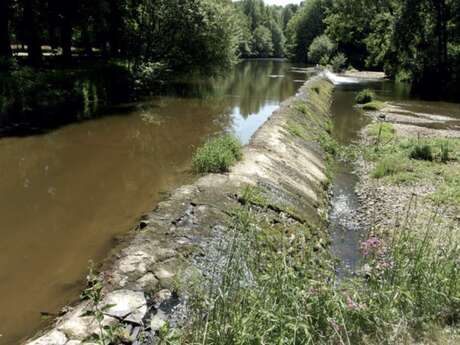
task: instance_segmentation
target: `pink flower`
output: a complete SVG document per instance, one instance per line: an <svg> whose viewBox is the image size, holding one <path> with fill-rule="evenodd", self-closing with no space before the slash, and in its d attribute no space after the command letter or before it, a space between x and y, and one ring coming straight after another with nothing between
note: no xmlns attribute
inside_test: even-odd
<svg viewBox="0 0 460 345"><path fill-rule="evenodd" d="M382 243L381 240L376 237L372 237L367 240L361 243L361 248L364 256L368 256L370 253L374 251L380 247Z"/></svg>
<svg viewBox="0 0 460 345"><path fill-rule="evenodd" d="M349 296L347 296L346 301L347 307L351 310L357 310L362 309L366 306L357 303Z"/></svg>

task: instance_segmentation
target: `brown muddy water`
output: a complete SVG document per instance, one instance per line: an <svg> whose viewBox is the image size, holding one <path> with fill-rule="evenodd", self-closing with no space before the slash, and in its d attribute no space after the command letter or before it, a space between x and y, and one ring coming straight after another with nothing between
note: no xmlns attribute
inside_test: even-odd
<svg viewBox="0 0 460 345"><path fill-rule="evenodd" d="M42 314L57 314L63 306L76 300L82 288L90 259L99 263L121 235L133 228L139 216L153 208L169 191L196 178L190 171L191 157L194 149L210 136L225 131L232 131L245 143L279 105L285 99L295 94L307 77L305 72L283 61L262 60L242 62L227 76L210 80L174 85L167 96L154 97L142 103L123 106L100 119L69 125L43 135L0 139L0 345L16 344L47 324Z"/></svg>
<svg viewBox="0 0 460 345"><path fill-rule="evenodd" d="M403 84L399 84L389 81L367 82L362 80L358 82L352 78L345 78L350 80L336 82L331 111L333 123L333 136L341 145L348 145L358 141L360 132L371 120L360 109L355 106L355 98L358 92L365 88L372 88L376 93L378 98L400 108L405 114L409 112L419 114L441 116L460 120L460 103L426 101L411 96L409 87ZM367 235L368 225L361 222L359 218L358 210L361 206L354 188L360 179L354 174L352 164L344 162L337 162L336 171L332 188L332 193L330 219L330 231L332 243L332 251L339 261L336 269L339 279L354 273L359 268L362 257L360 247L361 243ZM446 128L460 129L459 122L451 121L445 124ZM432 125L421 124L424 128Z"/></svg>

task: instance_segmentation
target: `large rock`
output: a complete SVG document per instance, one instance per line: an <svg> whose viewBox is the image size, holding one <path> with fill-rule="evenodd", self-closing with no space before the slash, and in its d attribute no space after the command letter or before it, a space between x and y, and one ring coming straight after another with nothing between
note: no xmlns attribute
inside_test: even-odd
<svg viewBox="0 0 460 345"><path fill-rule="evenodd" d="M64 333L60 332L56 330L53 330L48 333L37 339L29 343L28 345L64 345L66 344L68 340Z"/></svg>
<svg viewBox="0 0 460 345"><path fill-rule="evenodd" d="M128 290L118 290L108 294L104 299L101 306L112 305L112 307L105 311L107 315L130 322L138 324L142 324L142 320L147 312L147 302L144 293Z"/></svg>
<svg viewBox="0 0 460 345"><path fill-rule="evenodd" d="M88 307L88 303L82 303L75 308L63 318L63 320L58 324L57 329L61 332L65 334L69 339L74 340L83 340L92 334L100 334L100 328L97 322L94 317L82 317L81 315L86 311ZM114 318L109 316L105 316L102 322L102 326L113 325L118 321Z"/></svg>

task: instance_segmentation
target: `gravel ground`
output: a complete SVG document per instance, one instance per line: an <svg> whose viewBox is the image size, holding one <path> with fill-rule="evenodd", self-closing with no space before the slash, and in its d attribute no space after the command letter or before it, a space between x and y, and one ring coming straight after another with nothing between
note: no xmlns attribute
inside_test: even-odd
<svg viewBox="0 0 460 345"><path fill-rule="evenodd" d="M458 207L452 206L438 206L427 197L436 190L436 183L424 181L408 185L393 185L381 179L377 179L370 177L374 164L361 158L355 162L355 171L359 179L356 189L361 205L358 214L361 223L369 225L369 229L378 229L383 232L392 231L402 227L406 223L412 224L411 228L423 229L434 221L445 226L460 227L460 211ZM396 135L400 137L427 138L460 138L460 131L455 129L442 129L428 128L413 124L392 123L396 130ZM367 127L361 131L361 145L369 145L372 141L367 132ZM377 121L382 120L374 111L367 114Z"/></svg>

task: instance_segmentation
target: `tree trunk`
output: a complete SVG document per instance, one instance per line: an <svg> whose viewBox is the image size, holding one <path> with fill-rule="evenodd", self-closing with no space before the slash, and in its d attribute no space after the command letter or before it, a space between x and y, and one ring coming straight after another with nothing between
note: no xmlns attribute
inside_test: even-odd
<svg viewBox="0 0 460 345"><path fill-rule="evenodd" d="M439 75L440 83L446 82L448 65L447 48L448 41L447 32L447 20L446 5L445 0L432 0L436 13L436 25L437 47L437 68Z"/></svg>
<svg viewBox="0 0 460 345"><path fill-rule="evenodd" d="M82 29L82 37L85 50L85 55L91 57L93 56L92 49L92 42L90 33L87 25L85 25Z"/></svg>
<svg viewBox="0 0 460 345"><path fill-rule="evenodd" d="M39 66L42 62L42 55L40 38L39 34L40 30L38 23L36 4L36 0L23 0L24 8L24 24L28 55L28 62L33 66Z"/></svg>
<svg viewBox="0 0 460 345"><path fill-rule="evenodd" d="M49 2L48 0L48 27L49 43L53 50L56 49L59 45L57 37L58 19L58 13L56 4L54 1L50 0Z"/></svg>
<svg viewBox="0 0 460 345"><path fill-rule="evenodd" d="M118 56L120 51L120 43L121 27L122 23L120 11L118 1L112 0L110 3L111 6L110 11L109 32L109 36L110 52L111 56Z"/></svg>
<svg viewBox="0 0 460 345"><path fill-rule="evenodd" d="M72 50L71 52L72 44L72 25L69 17L65 16L62 23L61 28L61 44L63 52L63 57L64 61L69 62L71 61L72 55Z"/></svg>
<svg viewBox="0 0 460 345"><path fill-rule="evenodd" d="M12 55L11 44L9 30L9 12L10 0L0 0L0 58L10 58Z"/></svg>

